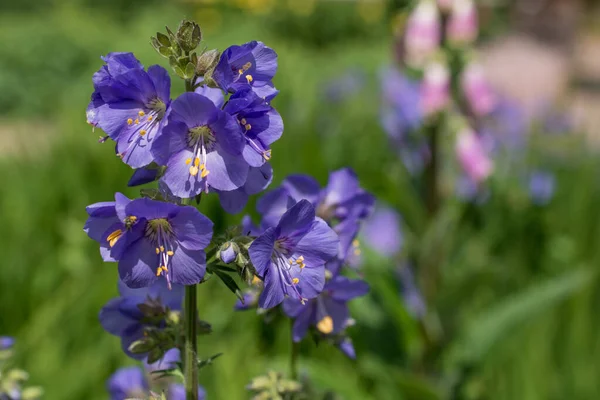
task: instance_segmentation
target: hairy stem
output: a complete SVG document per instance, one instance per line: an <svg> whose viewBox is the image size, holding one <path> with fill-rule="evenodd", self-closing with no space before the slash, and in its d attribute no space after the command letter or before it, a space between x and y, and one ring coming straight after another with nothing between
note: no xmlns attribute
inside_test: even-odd
<svg viewBox="0 0 600 400"><path fill-rule="evenodd" d="M197 352L197 327L198 323L197 302L197 285L185 286L185 307L184 305L185 318L184 322L185 326L185 344L184 369L186 400L198 400L198 375Z"/></svg>

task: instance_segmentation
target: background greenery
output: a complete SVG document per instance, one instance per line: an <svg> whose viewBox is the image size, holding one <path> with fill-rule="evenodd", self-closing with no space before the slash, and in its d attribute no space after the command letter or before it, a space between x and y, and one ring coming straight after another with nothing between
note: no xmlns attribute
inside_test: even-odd
<svg viewBox="0 0 600 400"><path fill-rule="evenodd" d="M121 353L119 339L104 332L97 321L98 310L116 293L116 265L102 263L96 246L82 231L87 204L112 198L116 190L135 196L137 191L124 188L131 170L115 159L111 144L98 144L83 115L92 89L90 75L102 65L99 56L111 51L134 51L146 66L162 61L149 44L149 36L167 24L174 27L183 16L197 19L203 27L207 46L221 48L257 38L279 52L279 72L274 84L282 91L275 103L285 122L285 135L273 148L276 184L289 173L310 173L325 184L329 170L348 165L356 170L364 186L403 212L408 240L416 234L425 239L417 245L425 256L442 263L437 309L442 332L432 354L422 355L425 347L418 322L409 315L399 293L393 262L368 254L364 275L372 287L372 294L351 304L358 325L351 330L359 358L354 363L329 346L304 343L300 369L321 389L332 389L346 399L439 399L454 397L477 399L591 399L600 397L600 326L597 315L600 298L597 270L600 255L598 162L595 154L574 135L563 139L558 156L546 157L545 142L531 150L531 158L552 168L557 175L557 195L547 207L533 206L517 177L493 178L490 201L477 206L450 200L432 226L425 223L425 211L414 188L389 147L378 121L378 70L390 60L391 37L385 9L358 8L351 1L300 12L285 8L282 2L265 2L282 8L270 17L258 1L246 3L246 12L237 12L229 3L210 6L144 1L4 1L0 1L0 164L2 175L0 190L1 251L0 280L0 333L17 337L17 363L31 373L31 384L43 385L48 400L106 399L105 380L120 366L133 363ZM225 354L204 371L200 380L211 399L235 400L248 398L244 385L270 368L286 371L290 327L284 320L265 325L253 312L233 313L234 296L217 280L211 280L200 288L200 317L213 323L214 334L200 338L200 355ZM324 99L323 88L330 80L341 77L350 68L364 70L365 86L359 93L345 95L339 104ZM221 227L238 222L240 217L223 215L211 197L200 208ZM433 371L418 364L425 357ZM174 90L182 91L180 82L174 81Z"/></svg>

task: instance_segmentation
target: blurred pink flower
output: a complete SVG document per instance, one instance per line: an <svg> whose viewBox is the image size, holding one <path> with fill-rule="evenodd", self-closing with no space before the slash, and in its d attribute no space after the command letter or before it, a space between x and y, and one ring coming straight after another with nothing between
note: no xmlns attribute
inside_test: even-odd
<svg viewBox="0 0 600 400"><path fill-rule="evenodd" d="M493 170L493 163L485 149L480 139L477 135L471 128L468 127L463 129L458 133L455 148L458 160L461 166L470 179L477 183L481 183L490 176Z"/></svg>
<svg viewBox="0 0 600 400"><path fill-rule="evenodd" d="M427 59L437 51L440 45L441 35L441 25L439 11L435 2L431 0L421 0L413 10L408 19L405 35L405 41L406 59L407 63L413 66L419 67L423 66Z"/></svg>
<svg viewBox="0 0 600 400"><path fill-rule="evenodd" d="M447 36L449 41L456 44L469 44L473 43L477 36L478 32L478 25L477 10L473 0L454 0L452 3L452 7L447 27Z"/></svg>
<svg viewBox="0 0 600 400"><path fill-rule="evenodd" d="M494 110L497 102L496 96L489 83L486 77L482 65L475 63L469 63L462 73L461 83L463 92L467 101L470 110L474 115L479 117L487 115Z"/></svg>
<svg viewBox="0 0 600 400"><path fill-rule="evenodd" d="M424 115L427 116L431 115L443 110L447 105L449 100L450 82L450 74L447 66L440 62L431 62L425 67L424 76L421 88L421 107Z"/></svg>

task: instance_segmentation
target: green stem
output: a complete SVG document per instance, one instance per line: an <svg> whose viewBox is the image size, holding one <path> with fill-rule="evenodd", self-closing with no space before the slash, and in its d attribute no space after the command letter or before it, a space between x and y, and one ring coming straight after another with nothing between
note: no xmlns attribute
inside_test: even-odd
<svg viewBox="0 0 600 400"><path fill-rule="evenodd" d="M293 334L294 333L290 332L291 341L290 358L290 375L292 380L298 380L297 362L299 354L299 349L300 343L294 342L293 338ZM291 322L291 327L293 330L293 319Z"/></svg>
<svg viewBox="0 0 600 400"><path fill-rule="evenodd" d="M185 307L184 305L185 318L184 322L185 326L185 344L184 367L185 388L186 394L186 400L198 400L198 375L197 352L197 327L198 323L197 302L197 285L185 286Z"/></svg>

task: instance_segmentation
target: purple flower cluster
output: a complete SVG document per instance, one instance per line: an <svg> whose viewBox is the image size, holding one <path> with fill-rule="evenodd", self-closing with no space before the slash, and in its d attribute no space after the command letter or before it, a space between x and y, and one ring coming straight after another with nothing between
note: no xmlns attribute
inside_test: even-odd
<svg viewBox="0 0 600 400"><path fill-rule="evenodd" d="M197 79L195 92L186 92L171 102L170 95L170 79L166 70L156 65L145 69L131 53L111 53L102 59L106 62L93 77L94 92L86 113L88 123L103 129L116 144L117 155L132 168L147 168L153 163L167 168L160 174L156 168L137 170L129 184L135 185L149 182L160 176L161 181L174 196L181 198L192 198L203 192L213 191L219 193L226 211L234 213L240 212L250 195L258 193L270 183L272 172L268 162L272 154L270 147L283 134L283 123L279 114L269 103L278 93L271 82L277 70L277 54L261 42L252 42L239 46L232 46L224 51L211 76L220 88L209 88L201 78Z"/></svg>
<svg viewBox="0 0 600 400"><path fill-rule="evenodd" d="M258 295L257 305L263 309L283 304L283 311L294 320L293 341L300 341L312 326L323 336L332 340L346 354L353 358L354 352L350 339L344 335L345 328L351 324L347 303L351 299L364 295L370 290L366 282L347 278L341 274L344 266L348 266L360 251L357 237L362 221L370 215L374 204L374 197L360 187L357 177L352 170L345 168L331 173L328 184L324 189L313 177L302 175L291 175L284 180L280 187L268 193L259 200L256 207L262 216L260 226L254 226L249 219L244 219L243 230L257 237L249 248L249 255L257 274L264 283L264 287L259 297L255 288L246 293L246 301L255 302ZM238 304L237 309L248 308Z"/></svg>

